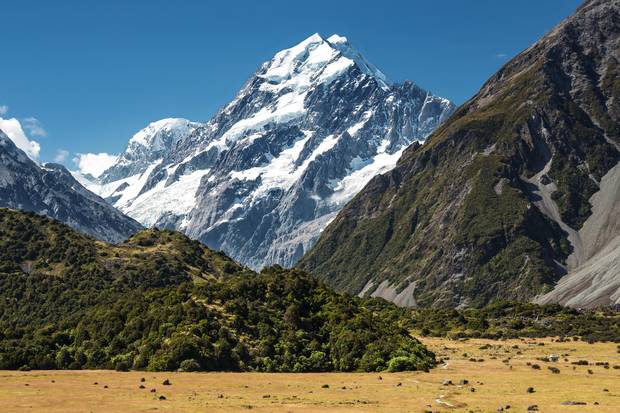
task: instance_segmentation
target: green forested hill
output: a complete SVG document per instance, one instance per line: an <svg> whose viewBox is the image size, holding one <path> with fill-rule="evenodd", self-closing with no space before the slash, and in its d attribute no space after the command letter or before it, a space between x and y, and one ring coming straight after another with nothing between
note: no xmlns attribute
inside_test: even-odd
<svg viewBox="0 0 620 413"><path fill-rule="evenodd" d="M170 370L352 371L427 369L434 365L434 356L406 331L400 312L394 306L378 300L363 300L338 294L302 271L271 268L258 274L240 266L228 258L176 232L144 230L120 245L106 244L77 233L63 224L34 214L0 209L0 369L33 368L98 368Z"/></svg>

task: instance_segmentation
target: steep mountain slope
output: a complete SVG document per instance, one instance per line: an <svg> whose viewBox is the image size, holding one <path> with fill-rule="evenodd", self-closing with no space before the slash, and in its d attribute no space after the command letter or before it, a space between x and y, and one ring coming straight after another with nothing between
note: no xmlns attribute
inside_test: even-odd
<svg viewBox="0 0 620 413"><path fill-rule="evenodd" d="M121 213L99 197L88 191L74 179L74 178L63 166L55 164L37 165L0 130L0 207L5 207L32 211L53 217L97 238L114 242L123 240L141 228L139 223Z"/></svg>
<svg viewBox="0 0 620 413"><path fill-rule="evenodd" d="M393 167L405 147L416 141L422 141L432 130L452 113L453 107L449 101L434 96L410 82L399 85L393 84L351 46L345 38L335 35L327 39L315 34L294 47L279 52L250 78L234 99L207 123L187 131L176 143L129 173L140 173L129 178L122 167L128 155L122 154L120 163L104 174L105 189L98 192L127 214L145 225L178 229L216 249L222 249L236 259L254 268L274 263L290 266L314 243L320 232L347 201L374 176ZM125 153L134 151L130 144Z"/></svg>
<svg viewBox="0 0 620 413"><path fill-rule="evenodd" d="M434 355L400 326L399 311L391 305L373 300L362 300L337 294L312 277L299 271L276 268L257 274L239 265L220 252L215 252L177 232L153 229L141 231L122 244L111 245L77 233L65 225L36 214L0 209L0 369L103 368L156 370L326 371L428 369L435 364Z"/></svg>
<svg viewBox="0 0 620 413"><path fill-rule="evenodd" d="M585 265L586 260L602 251L619 235L617 197L620 183L616 180L620 138L620 1L593 1L586 1L575 13L528 49L510 61L421 146L417 145L406 150L395 169L372 180L341 212L323 233L317 244L299 264L341 290L385 297L402 305L479 305L498 298L527 300L550 290L562 276ZM602 286L575 305L586 306L617 302L618 294ZM606 276L618 280L620 274L609 267ZM569 295L575 295L586 285L579 285Z"/></svg>

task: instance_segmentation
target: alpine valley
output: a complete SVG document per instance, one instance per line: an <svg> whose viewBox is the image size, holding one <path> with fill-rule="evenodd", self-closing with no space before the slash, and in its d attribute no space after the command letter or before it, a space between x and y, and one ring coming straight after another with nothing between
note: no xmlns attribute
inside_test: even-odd
<svg viewBox="0 0 620 413"><path fill-rule="evenodd" d="M346 38L336 35L326 38L316 34L293 47L279 52L250 78L234 99L205 124L179 119L165 119L152 123L132 137L116 163L96 180L77 175L84 185L145 226L177 229L215 249L221 249L237 261L256 269L272 264L291 266L314 244L321 232L337 213L371 178L392 168L406 147L415 142L421 142L454 111L454 107L448 100L434 96L412 83L394 84L350 45Z"/></svg>
<svg viewBox="0 0 620 413"><path fill-rule="evenodd" d="M0 232L0 413L45 412L302 412L553 412L577 409L599 413L618 413L620 375L620 0L587 0L570 16L502 67L460 108L411 82L393 83L341 36L315 34L263 63L228 104L203 123L175 117L154 121L133 135L119 155L77 154L78 173L55 163L39 163L39 154L66 163L73 136L38 151L46 133L36 118L3 118L9 105L0 106ZM36 43L22 49L29 55L46 57L54 88L74 97L74 82L93 99L75 101L67 135L90 126L91 142L135 115L109 104L119 117L103 116L88 104L128 102L118 99L144 90L178 106L152 69L151 46L163 55L156 68L179 91L176 55L212 63L203 34L217 32L217 42L233 40L204 20L214 5L184 1L181 19L156 20L180 5L149 1L148 8L112 0L58 14L54 7L29 7L29 12L44 14L27 28ZM472 23L453 10L524 10L520 2L454 2L438 11L442 26L414 39L434 45L440 54L458 47L449 23L457 19L468 31ZM401 30L412 28L380 21L376 9L343 7L346 23ZM248 31L264 27L279 34L285 25L273 28L251 14L255 26L240 24L228 29L245 45ZM106 102L97 75L114 67L122 77ZM38 43L48 20L61 29L64 41ZM329 27L306 6L286 23L309 20L313 27ZM117 89L137 81L134 75L149 77L150 88ZM78 102L97 117L118 123L93 126ZM112 10L114 25L91 31ZM547 8L528 0L527 18ZM46 93L52 90L41 75L32 84ZM401 0L403 10L418 12L419 4ZM246 57L227 43L221 46L235 58ZM128 60L107 59L112 48ZM288 7L273 13L277 18L292 13ZM388 14L414 21L413 13ZM31 82L28 70L15 84ZM423 55L412 47L406 60ZM204 80L202 65L190 66ZM331 22L341 7L329 7ZM480 50L501 43L483 41ZM534 27L518 20L519 29ZM368 16L363 23L350 16ZM253 12L269 9L261 3Z"/></svg>

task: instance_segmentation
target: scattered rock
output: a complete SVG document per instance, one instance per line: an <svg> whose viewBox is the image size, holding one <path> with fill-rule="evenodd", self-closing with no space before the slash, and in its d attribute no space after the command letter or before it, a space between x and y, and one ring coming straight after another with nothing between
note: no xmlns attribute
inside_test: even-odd
<svg viewBox="0 0 620 413"><path fill-rule="evenodd" d="M151 393L155 393L156 391L155 387L154 389L153 387L150 391Z"/></svg>
<svg viewBox="0 0 620 413"><path fill-rule="evenodd" d="M462 379L459 381L459 385L465 385L469 384L469 381L466 379Z"/></svg>
<svg viewBox="0 0 620 413"><path fill-rule="evenodd" d="M548 367L549 370L554 374L558 374L560 373L560 369L559 369L555 367Z"/></svg>
<svg viewBox="0 0 620 413"><path fill-rule="evenodd" d="M140 385L139 388L140 389L145 389L145 386L144 385Z"/></svg>
<svg viewBox="0 0 620 413"><path fill-rule="evenodd" d="M159 398L159 400L166 400L166 397L164 395L160 395Z"/></svg>
<svg viewBox="0 0 620 413"><path fill-rule="evenodd" d="M171 385L171 381L170 383L169 379L165 379L162 383L162 385L167 385L165 386Z"/></svg>
<svg viewBox="0 0 620 413"><path fill-rule="evenodd" d="M328 384L324 384L320 387L325 388L329 388L329 385Z"/></svg>
<svg viewBox="0 0 620 413"><path fill-rule="evenodd" d="M552 354L548 356L548 360L552 362L557 362L559 360L559 356L555 354Z"/></svg>
<svg viewBox="0 0 620 413"><path fill-rule="evenodd" d="M265 395L263 395L262 398L264 399L271 398L271 395L267 394Z"/></svg>
<svg viewBox="0 0 620 413"><path fill-rule="evenodd" d="M527 411L530 412L534 411L538 411L538 405L534 405L536 404L532 405L531 405L527 407Z"/></svg>
<svg viewBox="0 0 620 413"><path fill-rule="evenodd" d="M140 380L141 382L145 382L146 380L143 376Z"/></svg>
<svg viewBox="0 0 620 413"><path fill-rule="evenodd" d="M450 385L452 385L453 384L451 380L445 379L447 380L443 380L441 384L445 386Z"/></svg>
<svg viewBox="0 0 620 413"><path fill-rule="evenodd" d="M535 391L533 387L528 387L526 391L528 393L534 393Z"/></svg>
<svg viewBox="0 0 620 413"><path fill-rule="evenodd" d="M578 401L565 401L560 404L562 405L568 406L575 405L587 405L587 403L586 402Z"/></svg>
<svg viewBox="0 0 620 413"><path fill-rule="evenodd" d="M108 387L108 385L104 385L104 388L107 389Z"/></svg>
<svg viewBox="0 0 620 413"><path fill-rule="evenodd" d="M402 386L402 383L400 382L395 385L398 387Z"/></svg>

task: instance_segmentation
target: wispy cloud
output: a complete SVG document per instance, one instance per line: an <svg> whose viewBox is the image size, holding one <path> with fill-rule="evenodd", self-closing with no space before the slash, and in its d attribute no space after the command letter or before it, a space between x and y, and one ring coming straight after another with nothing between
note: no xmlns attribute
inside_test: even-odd
<svg viewBox="0 0 620 413"><path fill-rule="evenodd" d="M115 163L118 157L117 155L105 153L88 153L84 154L80 153L72 159L79 171L83 174L89 174L95 177L99 177L102 173Z"/></svg>
<svg viewBox="0 0 620 413"><path fill-rule="evenodd" d="M495 57L499 59L505 59L509 56L505 53L497 53L496 55L495 53Z"/></svg>
<svg viewBox="0 0 620 413"><path fill-rule="evenodd" d="M6 105L0 105L0 116L2 116L8 113L9 107Z"/></svg>
<svg viewBox="0 0 620 413"><path fill-rule="evenodd" d="M58 149L54 157L54 162L61 163L67 160L69 153L67 150L62 149Z"/></svg>
<svg viewBox="0 0 620 413"><path fill-rule="evenodd" d="M47 136L47 132L42 126L39 120L33 117L23 119L23 125L26 130L33 136L37 136L42 137Z"/></svg>

